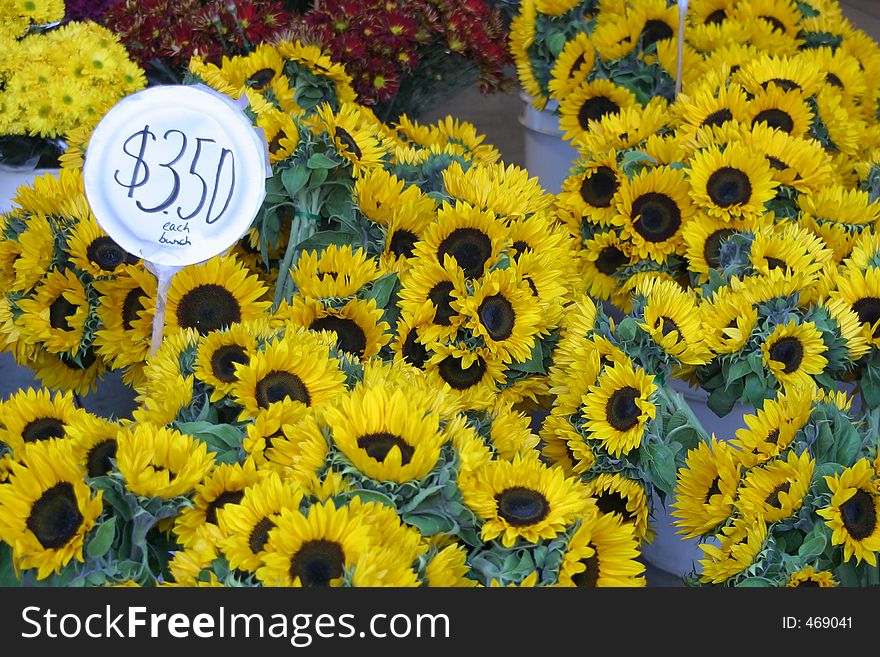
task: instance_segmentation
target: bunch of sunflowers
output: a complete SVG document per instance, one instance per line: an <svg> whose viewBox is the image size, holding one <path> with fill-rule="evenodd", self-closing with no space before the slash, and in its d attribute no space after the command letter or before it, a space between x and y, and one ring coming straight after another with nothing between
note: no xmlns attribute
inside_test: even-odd
<svg viewBox="0 0 880 657"><path fill-rule="evenodd" d="M3 90L0 100L0 165L19 168L56 167L65 147L62 140L69 131L82 126L95 125L106 110L124 96L142 89L146 83L143 71L133 62L117 37L105 28L90 22L71 22L58 26L65 13L64 2L8 3L0 4L0 86Z"/></svg>

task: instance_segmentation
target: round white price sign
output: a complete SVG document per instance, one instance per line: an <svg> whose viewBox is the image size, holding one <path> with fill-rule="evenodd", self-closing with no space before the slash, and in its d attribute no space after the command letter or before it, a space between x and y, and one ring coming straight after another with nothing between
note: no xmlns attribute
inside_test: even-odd
<svg viewBox="0 0 880 657"><path fill-rule="evenodd" d="M265 179L269 173L266 140L231 99L198 85L172 85L152 87L123 99L108 112L95 129L86 152L83 174L87 199L100 226L125 250L159 266L180 267L207 260L232 246L249 228L265 197Z"/></svg>

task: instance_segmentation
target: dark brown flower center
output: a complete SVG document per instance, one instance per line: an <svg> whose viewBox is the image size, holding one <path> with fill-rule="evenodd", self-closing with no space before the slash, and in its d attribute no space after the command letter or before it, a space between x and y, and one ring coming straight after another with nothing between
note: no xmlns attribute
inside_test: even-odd
<svg viewBox="0 0 880 657"><path fill-rule="evenodd" d="M854 495L840 506L840 513L843 524L850 536L857 541L872 536L875 532L877 521L876 510L873 495L859 488Z"/></svg>
<svg viewBox="0 0 880 657"><path fill-rule="evenodd" d="M802 362L804 354L803 344L796 337L790 336L786 336L776 341L770 349L770 359L783 364L783 373L790 374L797 371Z"/></svg>
<svg viewBox="0 0 880 657"><path fill-rule="evenodd" d="M790 91L796 89L800 89L800 86L795 82L791 80L780 78L773 78L761 84L762 88L766 89L771 83L776 85L780 88L785 91Z"/></svg>
<svg viewBox="0 0 880 657"><path fill-rule="evenodd" d="M708 115L702 122L701 126L720 126L725 122L733 120L733 116L730 109L724 108Z"/></svg>
<svg viewBox="0 0 880 657"><path fill-rule="evenodd" d="M264 68L257 71L248 77L245 82L246 86L259 90L263 89L267 85L272 81L275 75L275 71L270 68Z"/></svg>
<svg viewBox="0 0 880 657"><path fill-rule="evenodd" d="M528 488L516 486L506 489L495 496L498 515L513 526L528 526L539 522L547 516L550 510L550 505L545 496L539 492Z"/></svg>
<svg viewBox="0 0 880 657"><path fill-rule="evenodd" d="M776 428L769 432L767 436L764 441L765 442L771 444L776 445L780 436L780 429Z"/></svg>
<svg viewBox="0 0 880 657"><path fill-rule="evenodd" d="M627 502L626 498L616 491L603 491L596 499L596 503L600 511L604 514L618 513L625 521L629 521L635 518L634 514L627 509Z"/></svg>
<svg viewBox="0 0 880 657"><path fill-rule="evenodd" d="M268 517L264 517L260 521L256 523L249 536L248 544L251 551L255 555L262 552L268 540L270 531L275 527L275 523Z"/></svg>
<svg viewBox="0 0 880 657"><path fill-rule="evenodd" d="M225 383L232 383L237 380L235 364L241 364L245 365L249 363L249 357L245 349L241 345L233 344L228 345L224 345L215 350L211 357L211 365L212 373L216 378Z"/></svg>
<svg viewBox="0 0 880 657"><path fill-rule="evenodd" d="M675 321L667 316L659 316L655 322L655 328L659 328L663 337L668 336L671 332L676 331L681 337L681 331Z"/></svg>
<svg viewBox="0 0 880 657"><path fill-rule="evenodd" d="M270 404L289 399L301 402L307 406L310 405L310 395L305 385L298 376L290 372L273 370L261 379L256 385L255 396L259 408L268 408Z"/></svg>
<svg viewBox="0 0 880 657"><path fill-rule="evenodd" d="M763 122L767 124L771 128L780 130L786 133L791 133L794 127L794 122L791 116L783 110L776 108L762 110L755 116L752 122L753 126Z"/></svg>
<svg viewBox="0 0 880 657"><path fill-rule="evenodd" d="M799 582L795 585L796 588L801 587L808 587L806 588L815 587L820 587L819 583L815 580L811 579L806 579L808 580L803 580Z"/></svg>
<svg viewBox="0 0 880 657"><path fill-rule="evenodd" d="M518 261L519 258L522 254L531 249L527 242L521 240L517 240L512 244L512 248L514 252L514 256L513 257L514 261Z"/></svg>
<svg viewBox="0 0 880 657"><path fill-rule="evenodd" d="M707 491L704 501L705 504L709 504L711 499L713 496L721 493L719 485L720 483L720 477L716 476L713 480Z"/></svg>
<svg viewBox="0 0 880 657"><path fill-rule="evenodd" d="M778 258L770 256L765 256L765 260L767 264L769 270L780 269L785 270L789 269L785 262Z"/></svg>
<svg viewBox="0 0 880 657"><path fill-rule="evenodd" d="M594 207L610 207L613 198L619 186L615 173L611 168L603 166L597 169L589 177L585 178L581 186L581 196L584 202Z"/></svg>
<svg viewBox="0 0 880 657"><path fill-rule="evenodd" d="M497 294L485 298L478 308L478 314L481 323L488 333L492 340L497 341L505 340L512 335L515 324L516 314L510 301L501 294Z"/></svg>
<svg viewBox="0 0 880 657"><path fill-rule="evenodd" d="M342 547L337 542L318 539L304 542L291 559L290 574L292 578L299 578L303 587L325 587L330 585L331 581L342 576L345 557Z"/></svg>
<svg viewBox="0 0 880 657"><path fill-rule="evenodd" d="M239 504L245 495L243 490L236 491L224 491L208 504L206 512L205 522L217 525L217 511L228 504Z"/></svg>
<svg viewBox="0 0 880 657"><path fill-rule="evenodd" d="M108 438L94 445L88 452L86 458L87 476L91 478L106 475L111 471L112 467L111 459L115 457L117 449L117 443L115 439Z"/></svg>
<svg viewBox="0 0 880 657"><path fill-rule="evenodd" d="M476 278L482 275L485 263L492 255L492 243L490 237L477 228L459 228L452 231L441 243L438 249L438 262L442 265L446 255L452 256L468 278Z"/></svg>
<svg viewBox="0 0 880 657"><path fill-rule="evenodd" d="M180 299L177 310L178 323L183 329L190 328L195 329L202 335L227 327L236 322L240 322L242 317L240 303L232 293L221 285L213 284L202 284L185 293Z"/></svg>
<svg viewBox="0 0 880 657"><path fill-rule="evenodd" d="M602 249L594 264L599 271L607 276L611 276L617 272L621 267L629 262L629 259L622 250L615 246L607 246Z"/></svg>
<svg viewBox="0 0 880 657"><path fill-rule="evenodd" d="M620 106L613 100L604 96L598 96L586 99L580 109L578 115L579 124L583 130L588 130L590 121L597 121L609 114L617 114L620 110Z"/></svg>
<svg viewBox="0 0 880 657"><path fill-rule="evenodd" d="M49 321L51 328L63 331L71 331L72 329L69 323L69 318L76 313L78 306L68 301L63 295L59 295L50 305L49 310Z"/></svg>
<svg viewBox="0 0 880 657"><path fill-rule="evenodd" d="M428 298L432 302L436 309L433 322L437 325L448 326L452 325L451 318L456 315L456 311L452 308L451 303L453 301L452 292L454 288L454 284L450 281L441 281L434 286L428 293Z"/></svg>
<svg viewBox="0 0 880 657"><path fill-rule="evenodd" d="M738 169L731 167L721 167L710 175L707 182L707 192L713 203L720 207L728 207L736 204L747 203L752 196L752 187L748 174Z"/></svg>
<svg viewBox="0 0 880 657"><path fill-rule="evenodd" d="M397 447L401 455L401 465L407 465L412 459L415 449L401 438L393 434L386 432L378 432L362 436L357 439L358 446L366 451L369 456L379 462L384 462L388 454L392 448Z"/></svg>
<svg viewBox="0 0 880 657"><path fill-rule="evenodd" d="M839 77L833 73L829 72L826 75L826 82L831 85L842 89L845 87Z"/></svg>
<svg viewBox="0 0 880 657"><path fill-rule="evenodd" d="M781 493L788 493L791 487L791 483L787 481L777 486L765 499L765 503L771 506L781 509L782 505L779 498Z"/></svg>
<svg viewBox="0 0 880 657"><path fill-rule="evenodd" d="M594 588L598 586L598 581L600 573L600 567L597 548L592 543L588 546L594 550L594 554L590 557L581 560L580 563L585 566L584 570L572 576L572 582L578 587L583 587Z"/></svg>
<svg viewBox="0 0 880 657"><path fill-rule="evenodd" d="M771 24L773 31L777 31L785 33L786 27L784 23L775 17L767 15L761 15L758 17L764 20Z"/></svg>
<svg viewBox="0 0 880 657"><path fill-rule="evenodd" d="M765 156L769 163L771 168L783 171L789 168L789 165L777 158L773 156Z"/></svg>
<svg viewBox="0 0 880 657"><path fill-rule="evenodd" d="M462 367L462 362L460 358L453 356L447 356L438 366L438 371L442 379L454 389L459 390L465 390L479 383L482 379L486 371L486 364L483 358L479 357L466 369Z"/></svg>
<svg viewBox="0 0 880 657"><path fill-rule="evenodd" d="M717 9L708 15L704 22L707 24L722 24L727 17L724 9Z"/></svg>
<svg viewBox="0 0 880 657"><path fill-rule="evenodd" d="M674 36L674 29L662 20L652 19L646 22L641 34L642 46L643 50L646 50L660 40L669 39Z"/></svg>
<svg viewBox="0 0 880 657"><path fill-rule="evenodd" d="M585 62L585 53L581 53L573 62L569 72L569 77L575 76L573 75L578 72L580 68Z"/></svg>
<svg viewBox="0 0 880 657"><path fill-rule="evenodd" d="M69 543L73 539L83 522L83 517L79 509L75 492L72 483L64 481L59 483L45 491L38 500L34 502L26 522L26 526L34 535L44 549L60 549Z"/></svg>
<svg viewBox="0 0 880 657"><path fill-rule="evenodd" d="M388 246L389 251L397 257L412 258L415 246L418 240L418 236L412 232L404 229L397 229L394 232Z"/></svg>
<svg viewBox="0 0 880 657"><path fill-rule="evenodd" d="M646 241L657 243L665 241L675 235L681 225L681 212L675 201L664 194L654 192L650 192L640 196L633 202L632 211L634 219L633 227Z"/></svg>
<svg viewBox="0 0 880 657"><path fill-rule="evenodd" d="M352 319L329 315L313 321L309 327L313 331L332 331L336 333L338 346L341 350L362 359L367 346L367 339L364 330Z"/></svg>
<svg viewBox="0 0 880 657"><path fill-rule="evenodd" d="M641 412L635 401L640 398L640 392L632 386L627 386L614 391L606 403L606 420L614 429L620 432L625 432L637 426Z"/></svg>
<svg viewBox="0 0 880 657"><path fill-rule="evenodd" d="M105 236L101 236L91 242L88 246L86 250L87 257L89 261L96 264L101 270L111 272L124 263L133 264L137 259L130 255L118 245L109 237Z"/></svg>
<svg viewBox="0 0 880 657"><path fill-rule="evenodd" d="M706 262L711 268L718 268L720 264L721 243L735 232L731 229L724 228L715 231L708 236L704 244L703 255Z"/></svg>
<svg viewBox="0 0 880 657"><path fill-rule="evenodd" d="M859 317L860 322L865 323L874 328L873 333L874 338L880 337L880 324L877 323L880 321L880 298L870 297L863 297L852 304L853 309Z"/></svg>
<svg viewBox="0 0 880 657"><path fill-rule="evenodd" d="M133 322L139 319L139 312L145 309L143 301L147 296L142 288L137 287L130 290L126 295L122 305L122 328L127 331L132 329Z"/></svg>
<svg viewBox="0 0 880 657"><path fill-rule="evenodd" d="M362 156L362 152L355 140L346 130L338 126L335 129L335 135L338 141L353 155L355 159L360 160Z"/></svg>
<svg viewBox="0 0 880 657"><path fill-rule="evenodd" d="M401 352L405 361L422 370L428 359L428 353L424 344L418 342L418 332L414 329L408 333L401 349Z"/></svg>
<svg viewBox="0 0 880 657"><path fill-rule="evenodd" d="M32 420L26 424L22 431L22 439L27 443L36 442L56 438L64 438L66 434L65 425L60 419L52 417L45 417Z"/></svg>

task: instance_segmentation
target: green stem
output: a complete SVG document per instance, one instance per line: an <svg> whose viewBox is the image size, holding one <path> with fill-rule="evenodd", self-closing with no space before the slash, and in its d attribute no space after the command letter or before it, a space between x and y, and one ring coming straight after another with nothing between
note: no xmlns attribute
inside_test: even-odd
<svg viewBox="0 0 880 657"><path fill-rule="evenodd" d="M688 423L702 435L707 437L710 435L700 421L693 412L688 403L678 391L671 389L667 384L659 387L659 394L669 408L671 408L673 413L676 411L680 411L687 417Z"/></svg>
<svg viewBox="0 0 880 657"><path fill-rule="evenodd" d="M320 193L316 191L310 194L302 193L298 195L291 224L290 234L284 257L281 263L274 296L274 307L277 308L283 300L290 300L296 291L294 282L291 275L291 270L296 264L301 253L300 244L316 233L315 221L320 207Z"/></svg>

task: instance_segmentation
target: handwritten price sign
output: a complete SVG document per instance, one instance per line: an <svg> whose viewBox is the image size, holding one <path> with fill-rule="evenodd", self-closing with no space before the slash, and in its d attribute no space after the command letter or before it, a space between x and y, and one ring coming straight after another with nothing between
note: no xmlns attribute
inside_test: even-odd
<svg viewBox="0 0 880 657"><path fill-rule="evenodd" d="M98 125L88 145L83 173L87 197L100 225L124 249L157 265L178 267L203 261L229 248L243 235L255 217L264 198L268 163L266 142L233 101L201 86L155 86L126 98L111 109Z"/></svg>

